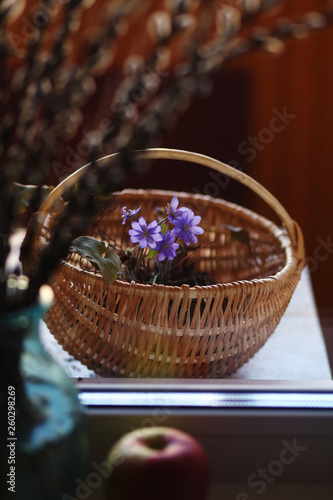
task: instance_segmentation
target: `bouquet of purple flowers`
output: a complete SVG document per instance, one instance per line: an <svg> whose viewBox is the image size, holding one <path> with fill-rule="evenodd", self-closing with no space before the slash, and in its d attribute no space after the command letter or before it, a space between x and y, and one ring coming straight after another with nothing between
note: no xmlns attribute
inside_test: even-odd
<svg viewBox="0 0 333 500"><path fill-rule="evenodd" d="M199 226L202 217L195 214L189 207L179 207L179 199L175 195L167 206L156 208L156 219L148 223L142 215L136 220L135 216L139 213L141 207L133 209L122 208L122 224L131 223L131 227L128 231L129 239L134 246L123 250L115 244L111 243L107 246L99 240L88 236L81 236L73 241L70 250L85 258L100 272L107 283L112 284L117 278L144 283L183 284L181 283L202 284L207 282L207 277L203 278L188 257L199 249L198 236L204 233L204 229ZM213 282L209 279L209 283Z"/></svg>

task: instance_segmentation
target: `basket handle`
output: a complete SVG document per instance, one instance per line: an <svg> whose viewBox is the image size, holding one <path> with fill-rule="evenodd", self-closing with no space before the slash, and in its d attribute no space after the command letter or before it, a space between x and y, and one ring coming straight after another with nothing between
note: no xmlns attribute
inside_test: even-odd
<svg viewBox="0 0 333 500"><path fill-rule="evenodd" d="M297 223L290 217L288 213L275 197L265 188L259 183L246 174L222 162L202 154L182 150L163 148L151 148L149 149L132 151L139 159L172 159L195 163L213 169L234 179L249 188L261 198L272 208L283 224L286 230L297 257L303 258L304 250L304 243L302 233ZM39 210L39 222L42 226L49 210L57 199L59 199L66 190L77 182L82 175L91 165L91 163L80 168L61 182L50 194L41 206ZM99 160L95 163L99 163L108 161L120 153L114 153Z"/></svg>

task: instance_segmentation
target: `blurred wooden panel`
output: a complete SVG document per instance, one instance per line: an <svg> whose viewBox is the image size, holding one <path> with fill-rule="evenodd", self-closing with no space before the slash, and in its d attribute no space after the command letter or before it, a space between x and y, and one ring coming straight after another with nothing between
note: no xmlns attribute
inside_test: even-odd
<svg viewBox="0 0 333 500"><path fill-rule="evenodd" d="M332 230L333 202L332 190L333 186L333 91L333 27L313 34L307 39L288 42L286 51L282 56L270 59L259 54L239 63L250 76L252 90L250 101L250 110L251 121L249 135L265 138L270 137L268 133L263 134L263 129L270 125L274 112L285 113L285 128L273 135L271 141L264 145L259 141L261 147L265 146L248 166L249 172L275 194L301 226L305 236L310 268L318 305L322 308L333 308L333 249L330 244L333 238ZM327 2L310 0L302 3L302 10L320 8ZM286 14L294 15L300 11L300 6L293 2L289 2L286 8ZM259 209L260 205L256 199L251 200L252 208Z"/></svg>

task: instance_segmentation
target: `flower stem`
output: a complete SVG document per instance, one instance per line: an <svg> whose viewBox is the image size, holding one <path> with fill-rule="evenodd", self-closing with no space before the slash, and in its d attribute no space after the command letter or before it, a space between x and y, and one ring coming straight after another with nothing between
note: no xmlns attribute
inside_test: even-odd
<svg viewBox="0 0 333 500"><path fill-rule="evenodd" d="M169 279L170 275L171 265L172 261L171 260L167 260L165 268L165 279Z"/></svg>
<svg viewBox="0 0 333 500"><path fill-rule="evenodd" d="M141 263L144 251L145 250L139 247L137 260L135 268L135 274L136 278L139 278L138 274L139 274L140 265Z"/></svg>
<svg viewBox="0 0 333 500"><path fill-rule="evenodd" d="M168 220L168 216L166 216L166 217L162 219L162 220L158 222L158 225L162 225L164 223Z"/></svg>

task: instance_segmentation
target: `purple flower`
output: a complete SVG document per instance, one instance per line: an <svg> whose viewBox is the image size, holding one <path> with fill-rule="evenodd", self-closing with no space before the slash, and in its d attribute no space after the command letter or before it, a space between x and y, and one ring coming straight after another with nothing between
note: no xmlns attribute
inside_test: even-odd
<svg viewBox="0 0 333 500"><path fill-rule="evenodd" d="M138 209L132 210L128 209L127 211L127 207L123 207L122 210L123 215L122 216L123 220L122 225L124 225L128 219L132 217L138 213L141 208L141 205Z"/></svg>
<svg viewBox="0 0 333 500"><path fill-rule="evenodd" d="M174 242L175 240L175 235L173 231L172 229L172 231L168 231L167 230L165 234L162 234L163 240L157 243L156 249L159 253L158 258L159 261L163 261L166 257L169 260L173 260L176 256L176 251L179 247L179 244Z"/></svg>
<svg viewBox="0 0 333 500"><path fill-rule="evenodd" d="M204 233L204 230L198 226L201 220L201 216L195 216L192 210L187 210L189 211L183 212L181 219L175 219L174 224L175 226L173 230L176 235L181 239L183 239L186 245L190 245L191 242L195 243L199 242L196 235Z"/></svg>
<svg viewBox="0 0 333 500"><path fill-rule="evenodd" d="M168 218L170 223L174 223L175 219L180 219L184 213L190 211L190 209L183 207L178 208L179 202L177 196L174 196L169 206L169 209L167 206L166 209L168 214Z"/></svg>
<svg viewBox="0 0 333 500"><path fill-rule="evenodd" d="M130 240L133 243L139 243L139 247L144 250L148 245L151 249L155 250L157 242L159 242L163 239L160 233L161 229L156 220L152 221L148 226L144 217L140 217L138 222L131 222L132 229L129 230Z"/></svg>

